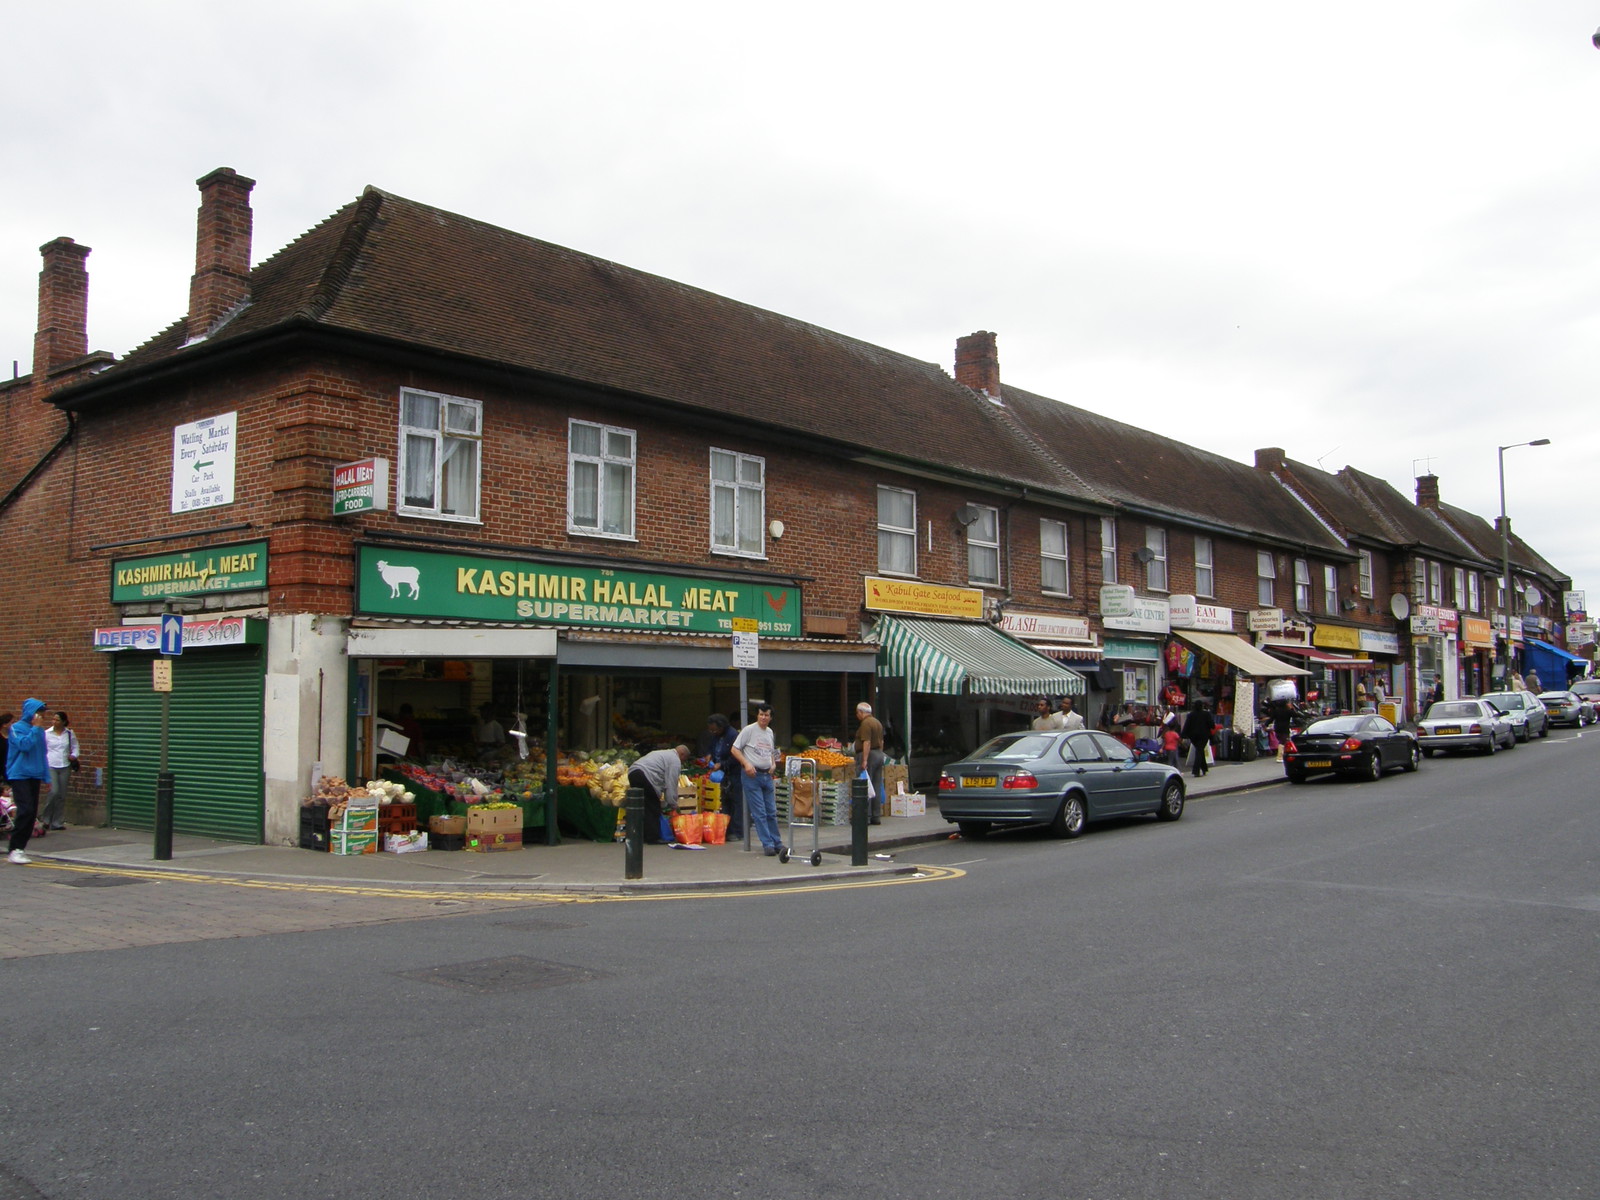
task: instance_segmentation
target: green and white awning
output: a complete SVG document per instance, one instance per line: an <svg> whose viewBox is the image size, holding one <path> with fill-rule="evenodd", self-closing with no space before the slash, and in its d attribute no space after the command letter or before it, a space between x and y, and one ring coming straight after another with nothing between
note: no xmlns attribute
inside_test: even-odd
<svg viewBox="0 0 1600 1200"><path fill-rule="evenodd" d="M986 624L903 617L879 616L875 627L879 643L878 662L880 674L905 677L909 691L927 694L1016 696L1039 695L1083 695L1087 689L1083 676L1032 650L1027 645Z"/></svg>

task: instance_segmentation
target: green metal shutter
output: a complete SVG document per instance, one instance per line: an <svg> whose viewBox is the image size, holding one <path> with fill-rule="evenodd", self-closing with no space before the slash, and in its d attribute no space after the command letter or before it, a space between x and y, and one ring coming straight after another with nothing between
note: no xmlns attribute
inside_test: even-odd
<svg viewBox="0 0 1600 1200"><path fill-rule="evenodd" d="M174 774L174 833L258 844L264 833L264 786L263 763L265 655L258 647L193 651L174 658L168 741L168 769ZM115 654L112 683L108 796L109 824L125 829L153 829L156 779L160 765L161 695L152 689L152 655Z"/></svg>

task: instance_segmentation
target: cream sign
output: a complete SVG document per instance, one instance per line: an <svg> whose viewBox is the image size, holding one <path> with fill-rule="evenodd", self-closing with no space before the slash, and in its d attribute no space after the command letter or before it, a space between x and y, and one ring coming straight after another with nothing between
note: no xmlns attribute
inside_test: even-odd
<svg viewBox="0 0 1600 1200"><path fill-rule="evenodd" d="M234 503L235 461L237 442L237 413L232 412L174 427L171 513L183 513Z"/></svg>
<svg viewBox="0 0 1600 1200"><path fill-rule="evenodd" d="M1174 594L1168 599L1171 628L1233 632L1233 612L1231 608L1198 602L1194 595Z"/></svg>
<svg viewBox="0 0 1600 1200"><path fill-rule="evenodd" d="M1170 614L1168 601L1164 598L1133 595L1126 611L1115 614L1103 611L1102 624L1107 629L1163 633L1170 631Z"/></svg>
<svg viewBox="0 0 1600 1200"><path fill-rule="evenodd" d="M1020 613L1006 613L1000 623L1000 630L1013 636L1086 642L1092 638L1088 619L1044 614Z"/></svg>

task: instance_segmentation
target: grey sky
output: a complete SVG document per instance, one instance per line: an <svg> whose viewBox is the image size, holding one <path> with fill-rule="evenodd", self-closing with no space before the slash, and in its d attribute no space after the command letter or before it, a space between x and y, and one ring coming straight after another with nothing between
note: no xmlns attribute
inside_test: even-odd
<svg viewBox="0 0 1600 1200"><path fill-rule="evenodd" d="M41 243L63 234L91 246L90 345L122 354L184 313L193 258L195 179L222 164L255 178L255 257L264 259L368 184L762 306L949 367L958 335L996 330L1006 381L1249 461L1258 445L1334 470L1348 463L1412 492L1415 471L1430 463L1446 500L1492 518L1498 511L1496 446L1549 436L1555 444L1506 454L1508 504L1516 529L1600 602L1600 544L1591 536L1596 408L1588 353L1600 328L1600 172L1599 3L1234 3L876 4L416 3L64 3L12 7L0 132L0 359L29 370Z"/></svg>

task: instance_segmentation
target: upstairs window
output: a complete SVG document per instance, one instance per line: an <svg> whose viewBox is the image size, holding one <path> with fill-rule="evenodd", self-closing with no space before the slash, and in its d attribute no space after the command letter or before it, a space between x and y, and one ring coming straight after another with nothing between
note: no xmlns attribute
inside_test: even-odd
<svg viewBox="0 0 1600 1200"><path fill-rule="evenodd" d="M1146 549L1151 557L1146 564L1146 589L1152 591L1168 591L1167 536L1165 530L1147 526L1146 535Z"/></svg>
<svg viewBox="0 0 1600 1200"><path fill-rule="evenodd" d="M1325 614L1335 615L1339 613L1338 582L1338 570L1336 566L1326 564L1323 569L1323 610Z"/></svg>
<svg viewBox="0 0 1600 1200"><path fill-rule="evenodd" d="M1215 597L1214 566L1214 550L1212 538L1196 535L1194 544L1195 594L1199 597Z"/></svg>
<svg viewBox="0 0 1600 1200"><path fill-rule="evenodd" d="M400 389L400 429L399 510L401 514L461 521L479 520L481 461L481 402L411 389Z"/></svg>
<svg viewBox="0 0 1600 1200"><path fill-rule="evenodd" d="M713 448L710 452L711 549L716 552L755 557L764 557L764 458Z"/></svg>
<svg viewBox="0 0 1600 1200"><path fill-rule="evenodd" d="M1465 608L1467 599L1466 584L1466 572L1464 568L1458 567L1453 569L1453 605L1459 610Z"/></svg>
<svg viewBox="0 0 1600 1200"><path fill-rule="evenodd" d="M1476 614L1482 610L1482 600L1480 590L1480 575L1476 572L1469 572L1467 576L1468 592L1468 610Z"/></svg>
<svg viewBox="0 0 1600 1200"><path fill-rule="evenodd" d="M878 492L878 568L882 573L911 576L916 574L916 493L911 491L879 485Z"/></svg>
<svg viewBox="0 0 1600 1200"><path fill-rule="evenodd" d="M1101 548L1102 582L1106 584L1117 583L1117 543L1115 518L1102 518L1100 522L1101 536Z"/></svg>
<svg viewBox="0 0 1600 1200"><path fill-rule="evenodd" d="M1267 551L1257 551L1258 603L1262 607L1275 607L1275 589L1276 569L1273 554Z"/></svg>
<svg viewBox="0 0 1600 1200"><path fill-rule="evenodd" d="M1312 612L1312 592L1311 577L1308 562L1304 559L1297 559L1294 564L1295 578L1295 603L1297 611L1304 612Z"/></svg>
<svg viewBox="0 0 1600 1200"><path fill-rule="evenodd" d="M1442 578L1442 564L1431 560L1428 564L1428 602L1436 606L1444 604Z"/></svg>
<svg viewBox="0 0 1600 1200"><path fill-rule="evenodd" d="M1000 535L998 510L992 507L972 506L979 516L966 529L969 565L969 583L994 586L1000 585Z"/></svg>
<svg viewBox="0 0 1600 1200"><path fill-rule="evenodd" d="M1359 594L1365 598L1370 598L1374 595L1373 586L1373 558L1370 550L1359 550L1358 576Z"/></svg>
<svg viewBox="0 0 1600 1200"><path fill-rule="evenodd" d="M634 535L636 440L634 431L574 420L569 422L568 531L577 534L632 539Z"/></svg>
<svg viewBox="0 0 1600 1200"><path fill-rule="evenodd" d="M1068 530L1065 522L1047 519L1040 519L1040 578L1042 591L1062 595L1070 595L1070 575L1068 561Z"/></svg>

